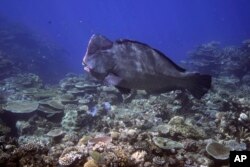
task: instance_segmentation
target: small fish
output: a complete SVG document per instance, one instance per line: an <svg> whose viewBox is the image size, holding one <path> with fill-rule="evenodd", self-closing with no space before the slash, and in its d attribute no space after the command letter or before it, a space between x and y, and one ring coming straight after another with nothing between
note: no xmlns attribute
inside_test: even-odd
<svg viewBox="0 0 250 167"><path fill-rule="evenodd" d="M83 59L84 70L90 73L94 77L99 80L114 86L122 93L129 93L131 89L138 90L144 90L152 94L159 94L174 90L188 90L195 98L200 99L210 88L212 79L210 75L204 75L194 72L189 72L180 67L161 52L143 43L125 39L118 40L114 42L101 35L94 34L90 39L86 53Z"/></svg>
<svg viewBox="0 0 250 167"><path fill-rule="evenodd" d="M109 112L111 111L112 107L110 103L109 102L105 102L101 105L103 106L103 110L108 113Z"/></svg>
<svg viewBox="0 0 250 167"><path fill-rule="evenodd" d="M93 117L95 117L97 114L98 110L96 106L95 106L91 108L87 113L91 115Z"/></svg>

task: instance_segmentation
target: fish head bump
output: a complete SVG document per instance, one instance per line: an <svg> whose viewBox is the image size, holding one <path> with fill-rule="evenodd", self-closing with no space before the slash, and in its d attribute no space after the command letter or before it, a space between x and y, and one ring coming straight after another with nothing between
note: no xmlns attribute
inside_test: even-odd
<svg viewBox="0 0 250 167"><path fill-rule="evenodd" d="M100 80L102 80L108 75L108 71L112 68L112 62L111 58L112 56L112 52L110 52L110 50L113 46L113 42L101 35L93 34L95 35L92 35L89 41L86 53L84 56L82 64L84 66L84 70L90 73L91 75Z"/></svg>

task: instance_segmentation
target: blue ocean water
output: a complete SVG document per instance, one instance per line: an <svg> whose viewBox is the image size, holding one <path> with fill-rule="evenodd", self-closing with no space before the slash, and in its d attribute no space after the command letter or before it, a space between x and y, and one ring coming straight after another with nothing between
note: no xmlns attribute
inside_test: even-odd
<svg viewBox="0 0 250 167"><path fill-rule="evenodd" d="M250 151L250 0L244 0L50 0L0 0L0 167L27 166L43 167L47 166L56 167L60 166L83 167L95 166L104 167L196 167L200 166L221 167L230 166L231 151ZM122 38L131 40L116 40Z"/></svg>
<svg viewBox="0 0 250 167"><path fill-rule="evenodd" d="M224 45L232 45L240 42L250 36L250 2L247 0L207 0L203 1L197 0L192 0L188 1L182 0L136 0L124 0L120 1L112 0L103 1L99 0L91 1L73 0L75 1L61 0L45 0L41 1L25 0L1 0L0 5L0 15L8 20L25 26L44 37L56 43L69 52L72 59L70 63L72 71L77 72L82 72L81 64L81 60L84 53L90 36L94 33L102 34L114 40L118 38L125 38L137 40L148 44L160 50L177 62L186 58L187 52L199 44L208 42L213 40L219 41Z"/></svg>

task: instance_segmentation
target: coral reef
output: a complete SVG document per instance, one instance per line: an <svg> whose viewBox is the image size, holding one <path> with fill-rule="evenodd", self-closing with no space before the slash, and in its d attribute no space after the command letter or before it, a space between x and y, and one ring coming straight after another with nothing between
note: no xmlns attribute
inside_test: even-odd
<svg viewBox="0 0 250 167"><path fill-rule="evenodd" d="M214 76L212 89L200 100L194 99L188 92L174 91L158 95L148 95L143 91L136 91L132 97L122 96L115 88L101 85L87 76L72 74L68 74L56 85L45 85L38 75L27 73L11 75L0 82L0 166L39 166L106 167L154 167L167 166L171 167L194 166L217 166L228 165L228 159L229 151L238 150L236 151L250 150L250 86L249 59L250 52L249 41L244 41L240 47L229 47L221 48L218 42L207 43L201 46L191 53L190 59L186 61L186 65L195 70L212 74Z"/></svg>
<svg viewBox="0 0 250 167"><path fill-rule="evenodd" d="M85 163L83 167L98 167L98 166L93 159L91 159L89 160Z"/></svg>
<svg viewBox="0 0 250 167"><path fill-rule="evenodd" d="M183 144L172 140L167 138L159 137L154 137L153 140L154 144L159 147L159 148L168 150L175 149L179 149L184 148Z"/></svg>
<svg viewBox="0 0 250 167"><path fill-rule="evenodd" d="M220 160L224 160L229 158L230 150L229 148L224 146L224 145L214 142L210 143L206 146L206 149L207 153L216 159Z"/></svg>
<svg viewBox="0 0 250 167"><path fill-rule="evenodd" d="M168 124L169 126L169 131L170 135L174 136L176 135L180 135L187 138L193 138L195 139L206 138L206 134L203 129L200 128L191 124L188 124L184 122L184 118L183 117L175 116L170 120Z"/></svg>
<svg viewBox="0 0 250 167"><path fill-rule="evenodd" d="M71 165L82 158L84 155L80 150L78 147L69 147L67 148L62 152L61 156L60 156L58 161L60 165L64 166L68 166Z"/></svg>
<svg viewBox="0 0 250 167"><path fill-rule="evenodd" d="M247 41L246 39L245 41L243 41L241 46L235 47L231 46L222 48L221 46L220 48L219 42L212 41L212 42L205 44L202 45L196 48L194 51L190 52L190 58L185 63L188 67L198 71L211 74L214 76L232 76L240 79L240 80L244 78L248 78L250 69L249 67L250 61L250 57L248 45Z"/></svg>
<svg viewBox="0 0 250 167"><path fill-rule="evenodd" d="M134 161L135 164L137 164L141 163L145 161L145 157L147 154L147 152L142 150L143 151L137 151L132 154L130 159L133 161Z"/></svg>
<svg viewBox="0 0 250 167"><path fill-rule="evenodd" d="M15 101L9 102L5 105L7 106L2 109L6 109L4 110L9 111L13 113L30 113L37 110L38 108L39 103L34 101L23 101L19 100L21 101Z"/></svg>

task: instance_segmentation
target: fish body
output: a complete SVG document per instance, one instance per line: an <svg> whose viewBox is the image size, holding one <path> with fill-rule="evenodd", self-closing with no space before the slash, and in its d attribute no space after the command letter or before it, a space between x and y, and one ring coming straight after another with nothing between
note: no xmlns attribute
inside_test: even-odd
<svg viewBox="0 0 250 167"><path fill-rule="evenodd" d="M189 72L180 67L161 52L143 43L125 39L118 40L114 42L101 35L93 35L90 39L86 53L83 60L84 69L97 79L105 82L116 87L123 93L128 93L132 89L141 90L145 90L149 93L163 93L174 90L189 90L193 96L199 99L211 88L211 75L204 75L194 72Z"/></svg>

